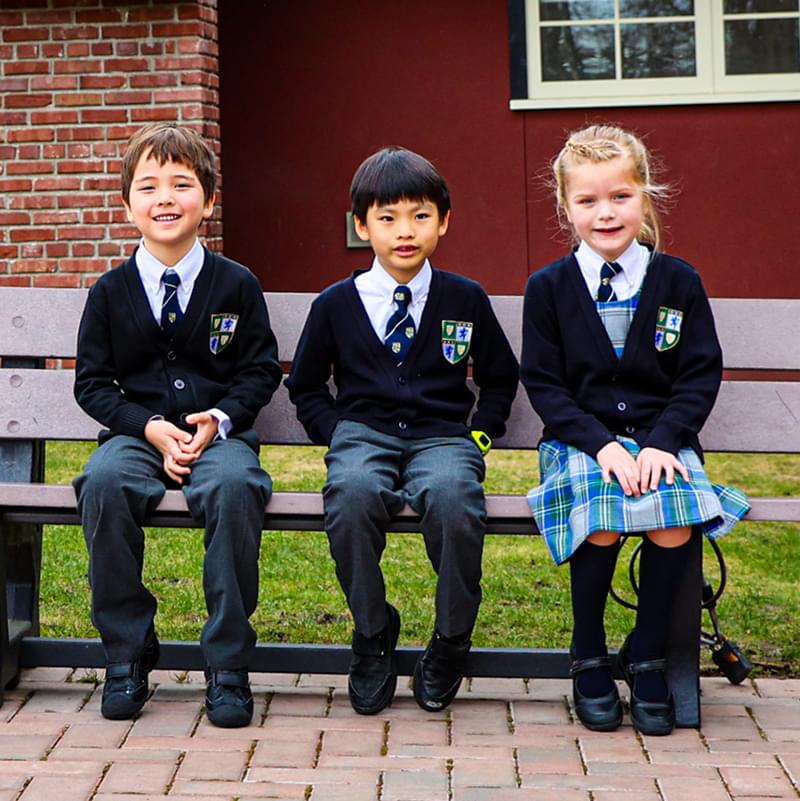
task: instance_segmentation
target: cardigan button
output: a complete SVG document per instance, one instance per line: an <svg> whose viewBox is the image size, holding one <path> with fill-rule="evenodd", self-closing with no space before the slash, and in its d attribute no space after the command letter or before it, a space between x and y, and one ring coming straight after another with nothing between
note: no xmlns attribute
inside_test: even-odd
<svg viewBox="0 0 800 801"><path fill-rule="evenodd" d="M405 431L407 428L407 422L400 420L397 425L400 430Z"/></svg>
<svg viewBox="0 0 800 801"><path fill-rule="evenodd" d="M627 405L624 401L620 401L617 405L617 409L620 411L624 411L627 409Z"/></svg>
<svg viewBox="0 0 800 801"><path fill-rule="evenodd" d="M170 361L174 361L177 357L177 355L176 351L172 350L168 350L166 355L168 360Z"/></svg>
<svg viewBox="0 0 800 801"><path fill-rule="evenodd" d="M631 434L635 433L635 427L630 425L625 428L626 433Z"/></svg>
<svg viewBox="0 0 800 801"><path fill-rule="evenodd" d="M398 377L398 383L401 385L405 385L406 383L406 378L402 376Z"/></svg>
<svg viewBox="0 0 800 801"><path fill-rule="evenodd" d="M185 381L179 378L174 380L173 384L174 388L178 390L183 390L185 387Z"/></svg>

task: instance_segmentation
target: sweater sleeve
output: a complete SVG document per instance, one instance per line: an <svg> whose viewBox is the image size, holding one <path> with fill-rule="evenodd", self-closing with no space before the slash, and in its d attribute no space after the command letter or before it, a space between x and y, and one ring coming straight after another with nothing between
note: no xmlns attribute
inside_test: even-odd
<svg viewBox="0 0 800 801"><path fill-rule="evenodd" d="M233 434L252 427L261 408L268 403L281 381L282 372L278 358L278 350L276 338L271 328L268 312L260 285L254 276L248 273L242 282L240 300L242 333L247 335L240 340L236 369L228 391L215 405L231 418Z"/></svg>
<svg viewBox="0 0 800 801"><path fill-rule="evenodd" d="M584 411L577 403L567 385L564 363L565 358L561 332L549 286L537 273L529 278L525 293L523 311L523 339L520 377L533 407L550 433L560 440L594 457L601 448L616 438L595 416Z"/></svg>
<svg viewBox="0 0 800 801"><path fill-rule="evenodd" d="M689 436L697 434L704 424L714 405L722 377L722 355L709 302L699 276L695 274L691 301L685 310L680 335L678 358L678 365L669 400L642 446L656 448L676 454L686 443Z"/></svg>
<svg viewBox="0 0 800 801"><path fill-rule="evenodd" d="M154 414L146 407L128 400L117 382L117 368L114 358L106 295L97 284L89 292L82 316L78 333L74 395L81 408L95 420L115 433L144 438L145 425Z"/></svg>
<svg viewBox="0 0 800 801"><path fill-rule="evenodd" d="M477 347L472 353L474 381L479 390L476 408L469 425L474 430L483 431L493 439L501 437L505 432L505 423L508 417L516 394L519 378L517 361L506 336L497 319L488 297L484 291L480 289L479 310L480 330L476 332Z"/></svg>
<svg viewBox="0 0 800 801"><path fill-rule="evenodd" d="M323 298L319 297L313 302L299 340L291 371L285 382L292 402L296 406L298 418L313 443L328 445L339 418L334 399L328 387L335 355L333 332Z"/></svg>

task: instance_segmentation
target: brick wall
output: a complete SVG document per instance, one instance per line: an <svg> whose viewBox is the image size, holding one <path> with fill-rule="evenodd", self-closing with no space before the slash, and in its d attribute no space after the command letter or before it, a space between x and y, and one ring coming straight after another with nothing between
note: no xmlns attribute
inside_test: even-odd
<svg viewBox="0 0 800 801"><path fill-rule="evenodd" d="M126 140L136 129L150 121L175 120L197 129L219 149L217 0L195 0L179 3L144 0L118 4L101 0L2 0L0 7L0 284L77 287L86 285L132 250L138 233L126 220L119 192L119 164ZM221 248L221 211L219 205L202 232L209 247Z"/></svg>

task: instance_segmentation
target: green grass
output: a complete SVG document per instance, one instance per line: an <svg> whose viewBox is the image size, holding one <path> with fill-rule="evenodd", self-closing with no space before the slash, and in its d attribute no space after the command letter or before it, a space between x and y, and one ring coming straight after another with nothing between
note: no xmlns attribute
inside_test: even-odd
<svg viewBox="0 0 800 801"><path fill-rule="evenodd" d="M800 676L800 532L796 524L742 523L722 543L729 572L728 588L718 606L724 634L738 642L761 671ZM476 645L564 647L569 640L571 621L567 569L554 567L539 537L488 536L486 541L483 578L484 599L474 637ZM254 624L263 642L349 642L350 616L337 583L325 536L318 532L264 532L261 554L261 591ZM160 601L157 625L162 638L197 639L205 614L201 583L202 539L200 531L152 529L148 533L144 580ZM42 629L49 636L96 636L90 622L85 549L80 529L53 525L45 531L42 589ZM434 579L420 535L390 535L383 562L389 598L400 608L403 618L401 643L419 644L427 640L433 623ZM800 455L708 455L707 468L713 481L733 484L754 495L800 495ZM266 447L262 451L263 463L272 475L276 490L319 490L325 477L321 448ZM538 480L535 451L495 451L488 456L487 493L522 493ZM48 446L47 481L67 484L81 469L93 448L91 444L52 443ZM632 625L633 613L610 600L606 619L610 643L617 646ZM614 585L625 598L633 598L627 576L628 559L622 554ZM716 587L719 577L710 548L706 547L706 572Z"/></svg>

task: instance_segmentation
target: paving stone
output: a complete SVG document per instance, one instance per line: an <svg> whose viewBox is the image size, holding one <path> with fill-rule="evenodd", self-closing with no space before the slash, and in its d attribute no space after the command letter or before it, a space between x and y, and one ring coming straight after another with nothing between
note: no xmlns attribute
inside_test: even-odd
<svg viewBox="0 0 800 801"><path fill-rule="evenodd" d="M625 792L623 796L617 791L594 791L592 795L593 801L661 801L661 796L655 788L651 791Z"/></svg>
<svg viewBox="0 0 800 801"><path fill-rule="evenodd" d="M795 703L788 703L764 705L758 705L753 707L753 713L758 724L764 729L786 729L797 730L800 719L800 702Z"/></svg>
<svg viewBox="0 0 800 801"><path fill-rule="evenodd" d="M441 801L448 798L448 776L444 764L437 773L430 772L402 771L390 771L384 774L381 799L385 801Z"/></svg>
<svg viewBox="0 0 800 801"><path fill-rule="evenodd" d="M297 680L297 686L303 688L309 688L313 687L324 688L335 688L345 690L344 695L347 696L347 690L348 678L346 675L332 674L300 674Z"/></svg>
<svg viewBox="0 0 800 801"><path fill-rule="evenodd" d="M141 714L134 722L129 737L131 739L147 736L189 736L195 728L201 711L199 704L193 703L161 702L151 699L145 706Z"/></svg>
<svg viewBox="0 0 800 801"><path fill-rule="evenodd" d="M512 719L514 725L523 723L558 724L569 724L571 720L566 704L561 700L552 701L520 700L515 699L512 703L511 708Z"/></svg>
<svg viewBox="0 0 800 801"><path fill-rule="evenodd" d="M708 740L752 740L756 741L761 739L761 735L755 723L749 718L735 717L724 720L713 720L702 724L703 735Z"/></svg>
<svg viewBox="0 0 800 801"><path fill-rule="evenodd" d="M322 741L322 755L327 757L344 755L367 756L381 756L384 740L384 731L364 732L355 738L350 732L331 730L325 732Z"/></svg>
<svg viewBox="0 0 800 801"><path fill-rule="evenodd" d="M95 777L73 777L66 783L63 778L51 776L38 776L33 778L20 797L20 801L59 801L87 801L92 795L99 779L99 774Z"/></svg>
<svg viewBox="0 0 800 801"><path fill-rule="evenodd" d="M48 713L60 713L77 711L85 705L94 690L86 685L71 685L64 683L54 687L37 689L32 696L19 712L19 716L24 718L35 714Z"/></svg>
<svg viewBox="0 0 800 801"><path fill-rule="evenodd" d="M73 669L66 667L37 667L35 668L23 668L20 672L20 686L40 685L50 683L62 683L67 681L73 673Z"/></svg>
<svg viewBox="0 0 800 801"><path fill-rule="evenodd" d="M755 753L751 751L718 751L711 753L699 753L688 755L684 752L674 751L665 751L660 753L650 753L651 762L657 766L664 766L678 764L689 764L697 766L710 766L714 767L733 766L775 766L775 757L773 753Z"/></svg>
<svg viewBox="0 0 800 801"><path fill-rule="evenodd" d="M408 745L445 745L448 741L448 732L446 720L424 720L420 721L398 720L391 720L388 737L388 746L390 752Z"/></svg>
<svg viewBox="0 0 800 801"><path fill-rule="evenodd" d="M763 698L776 698L800 700L800 679L789 679L771 678L769 679L756 679L754 683L759 695Z"/></svg>
<svg viewBox="0 0 800 801"><path fill-rule="evenodd" d="M271 699L268 711L268 717L275 716L282 716L317 717L325 715L329 703L327 695L304 693L277 694Z"/></svg>
<svg viewBox="0 0 800 801"><path fill-rule="evenodd" d="M697 780L688 782L682 777L660 777L657 782L664 801L723 801L731 801L731 797L721 779L716 779L712 781L703 781Z"/></svg>
<svg viewBox="0 0 800 801"><path fill-rule="evenodd" d="M718 777L716 770L713 766L690 764L685 762L676 764L628 763L611 763L603 761L597 762L587 761L587 767L588 775L595 776L604 775L612 773L624 773L630 776L658 778L658 777L675 776L682 777L693 782L697 780L713 781Z"/></svg>
<svg viewBox="0 0 800 801"><path fill-rule="evenodd" d="M101 748L63 747L59 746L51 752L47 762L66 761L78 762L82 761L95 762L101 761L106 763L119 762L135 763L154 762L176 765L181 754L179 750L174 748L170 749L149 750L129 748Z"/></svg>
<svg viewBox="0 0 800 801"><path fill-rule="evenodd" d="M455 801L588 801L589 797L588 791L578 790L549 790L521 788L517 789L501 788L466 788L459 790L455 796ZM626 793L622 801L628 801L630 795ZM621 801L617 796L615 801Z"/></svg>
<svg viewBox="0 0 800 801"><path fill-rule="evenodd" d="M190 780L215 780L238 781L242 779L248 762L248 751L193 751L187 754L183 760L176 775L183 779Z"/></svg>
<svg viewBox="0 0 800 801"><path fill-rule="evenodd" d="M621 769L616 773L580 776L576 776L560 774L526 774L522 776L522 787L529 788L579 790L595 792L600 790L613 791L650 791L653 786L653 779L643 776L633 776L624 771L624 766L617 766ZM698 801L699 795L692 801Z"/></svg>
<svg viewBox="0 0 800 801"><path fill-rule="evenodd" d="M573 775L584 775L583 763L577 748L573 743L571 748L566 747L555 750L529 747L520 748L517 753L518 764L520 774L533 773L561 773Z"/></svg>
<svg viewBox="0 0 800 801"><path fill-rule="evenodd" d="M509 699L521 696L528 697L528 689L525 681L517 678L501 678L477 677L469 679L467 698L477 697L482 698L498 698Z"/></svg>
<svg viewBox="0 0 800 801"><path fill-rule="evenodd" d="M59 741L58 748L106 748L118 746L127 735L132 725L132 721L111 721L100 718L96 722L84 724L71 724L66 732Z"/></svg>
<svg viewBox="0 0 800 801"><path fill-rule="evenodd" d="M612 763L647 763L647 758L640 744L631 728L623 727L614 732L591 732L581 727L581 732L579 738L580 746L586 762L597 762L606 761Z"/></svg>
<svg viewBox="0 0 800 801"><path fill-rule="evenodd" d="M377 801L378 787L377 782L374 786L368 785L361 786L347 785L318 785L313 787L310 799L310 801ZM245 801L244 796L240 801Z"/></svg>
<svg viewBox="0 0 800 801"><path fill-rule="evenodd" d="M516 773L513 758L485 760L456 758L453 763L451 782L457 793L458 788L469 787L494 788L503 787L517 788Z"/></svg>
<svg viewBox="0 0 800 801"><path fill-rule="evenodd" d="M117 762L112 765L103 779L100 790L106 793L165 793L175 773L175 764L150 761L133 763Z"/></svg>
<svg viewBox="0 0 800 801"><path fill-rule="evenodd" d="M317 750L319 739L319 731L309 731L303 739L272 739L259 741L253 754L250 763L250 767L313 767L317 754Z"/></svg>
<svg viewBox="0 0 800 801"><path fill-rule="evenodd" d="M720 774L726 783L730 792L735 798L756 796L797 799L797 795L783 771L777 766L760 768L732 767L724 767L720 769Z"/></svg>
<svg viewBox="0 0 800 801"><path fill-rule="evenodd" d="M268 768L254 767L249 770L245 778L245 782L259 782L313 785L320 784L342 784L366 782L368 783L377 782L379 773L379 769L351 769L344 771L333 768L323 768L319 769L307 768Z"/></svg>
<svg viewBox="0 0 800 801"><path fill-rule="evenodd" d="M45 776L51 776L70 777L70 783L73 777L94 776L99 780L106 765L101 761L63 761L37 760L24 762L17 760L0 760L0 787L4 786L3 782L5 777L10 776L15 777L20 775L23 770L28 777Z"/></svg>
<svg viewBox="0 0 800 801"><path fill-rule="evenodd" d="M0 739L0 760L34 760L43 758L57 739L57 735L35 735L1 734Z"/></svg>
<svg viewBox="0 0 800 801"><path fill-rule="evenodd" d="M249 784L243 784L238 782L218 781L186 781L178 779L174 784L167 799L175 799L175 801L186 801L187 797L196 798L200 801L224 801L228 801L233 798L243 801L247 798L253 801L306 801L306 788L310 785L300 784L278 784L270 782L261 782ZM116 796L112 796L109 801L117 801ZM162 796L161 801L166 797Z"/></svg>

